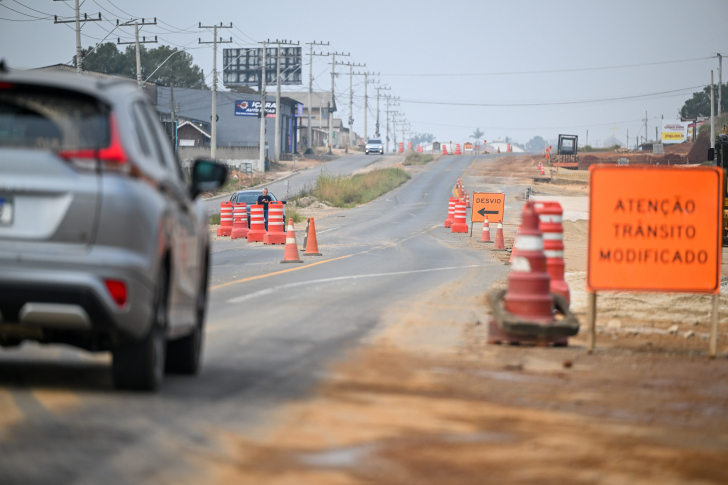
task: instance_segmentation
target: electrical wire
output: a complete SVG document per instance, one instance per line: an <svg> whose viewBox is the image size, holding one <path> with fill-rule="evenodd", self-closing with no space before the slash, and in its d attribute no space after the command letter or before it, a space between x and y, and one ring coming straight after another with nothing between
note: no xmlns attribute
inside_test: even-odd
<svg viewBox="0 0 728 485"><path fill-rule="evenodd" d="M453 106L478 107L522 107L545 106L557 106L566 105L585 104L626 100L643 98L675 93L680 93L706 87L703 85L679 89L645 94L617 97L590 100L570 101L549 102L535 103L474 103L452 102L442 102L400 99L399 101L404 103Z"/></svg>
<svg viewBox="0 0 728 485"><path fill-rule="evenodd" d="M584 68L580 68L553 70L521 71L499 72L469 73L388 73L382 74L387 76L410 77L449 77L456 76L460 77L465 76L491 76L512 75L535 74L567 73L589 71L616 69L651 66L699 61L717 58L717 55L703 57L677 60L646 63Z"/></svg>

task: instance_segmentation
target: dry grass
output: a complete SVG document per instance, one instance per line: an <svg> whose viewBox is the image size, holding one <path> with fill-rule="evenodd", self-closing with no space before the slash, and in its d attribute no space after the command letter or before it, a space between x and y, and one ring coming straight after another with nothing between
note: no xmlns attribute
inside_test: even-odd
<svg viewBox="0 0 728 485"><path fill-rule="evenodd" d="M431 162L435 158L430 154L426 154L415 152L410 152L406 157L403 165L407 166L412 165L420 165L425 164Z"/></svg>
<svg viewBox="0 0 728 485"><path fill-rule="evenodd" d="M348 177L344 177L323 172L319 175L313 188L305 191L300 196L311 195L332 206L344 208L349 208L369 202L397 187L407 181L410 177L408 173L398 168L384 168Z"/></svg>

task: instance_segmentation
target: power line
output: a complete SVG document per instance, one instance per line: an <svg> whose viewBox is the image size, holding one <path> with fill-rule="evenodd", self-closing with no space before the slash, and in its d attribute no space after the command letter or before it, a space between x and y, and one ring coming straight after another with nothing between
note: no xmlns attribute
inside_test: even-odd
<svg viewBox="0 0 728 485"><path fill-rule="evenodd" d="M571 101L552 102L534 103L474 103L452 102L440 102L402 99L399 101L414 104L444 105L449 106L484 107L520 107L543 106L571 105L578 104L584 104L642 98L674 93L678 93L695 89L704 88L705 85L696 86L660 92L627 96L589 100Z"/></svg>
<svg viewBox="0 0 728 485"><path fill-rule="evenodd" d="M651 66L678 63L692 62L716 58L716 55L704 57L678 60L636 64L632 64L609 66L585 68L579 68L555 70L519 71L495 72L473 73L389 73L383 74L389 76L412 77L432 77L475 76L493 76L512 75L535 74L565 73L589 71L627 68Z"/></svg>

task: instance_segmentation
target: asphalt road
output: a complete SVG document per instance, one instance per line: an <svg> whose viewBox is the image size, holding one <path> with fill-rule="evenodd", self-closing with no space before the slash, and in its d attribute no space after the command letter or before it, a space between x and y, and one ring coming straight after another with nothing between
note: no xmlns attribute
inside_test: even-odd
<svg viewBox="0 0 728 485"><path fill-rule="evenodd" d="M226 240L213 244L213 266L203 369L197 378L169 376L158 394L125 393L112 390L108 355L93 355L63 347L26 345L16 350L0 350L0 407L18 422L8 426L0 416L0 484L135 484L148 481L170 483L196 476L195 456L228 458L220 435L252 436L272 426L282 405L310 394L326 365L339 358L375 329L389 308L406 306L413 296L448 285L459 278L474 275L488 285L502 278L507 268L489 259L482 249L460 249L452 244L454 236L442 228L452 187L473 161L473 156L443 157L404 185L373 202L322 220L317 231L322 257L307 257L305 264L280 264L284 248ZM360 155L325 164L329 170L352 171L377 159ZM505 187L514 193L522 188ZM305 176L295 182L305 184Z"/></svg>
<svg viewBox="0 0 728 485"><path fill-rule="evenodd" d="M313 186L318 175L323 171L337 175L348 175L373 163L381 159L383 156L375 155L354 155L344 156L332 161L323 163L319 166L315 168L300 171L285 180L277 181L265 185L278 199L283 200L290 196L295 195L308 186ZM207 213L212 214L219 212L221 202L227 200L227 197L222 197L203 202Z"/></svg>

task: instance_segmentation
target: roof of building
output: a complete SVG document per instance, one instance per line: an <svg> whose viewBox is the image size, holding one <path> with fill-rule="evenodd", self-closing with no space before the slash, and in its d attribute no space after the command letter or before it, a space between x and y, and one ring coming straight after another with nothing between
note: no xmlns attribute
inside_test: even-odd
<svg viewBox="0 0 728 485"><path fill-rule="evenodd" d="M188 125L194 128L199 131L202 135L208 138L211 138L211 135L208 133L202 128L196 124L190 121L185 121L181 123L177 126L178 130L184 126L188 126Z"/></svg>
<svg viewBox="0 0 728 485"><path fill-rule="evenodd" d="M327 92L311 92L311 97L312 108L322 107L320 106L326 107L329 102L333 105L333 111L337 111L335 98L332 104L332 99L331 92L325 91ZM282 92L281 94L295 100L300 103L306 108L308 107L308 92Z"/></svg>

